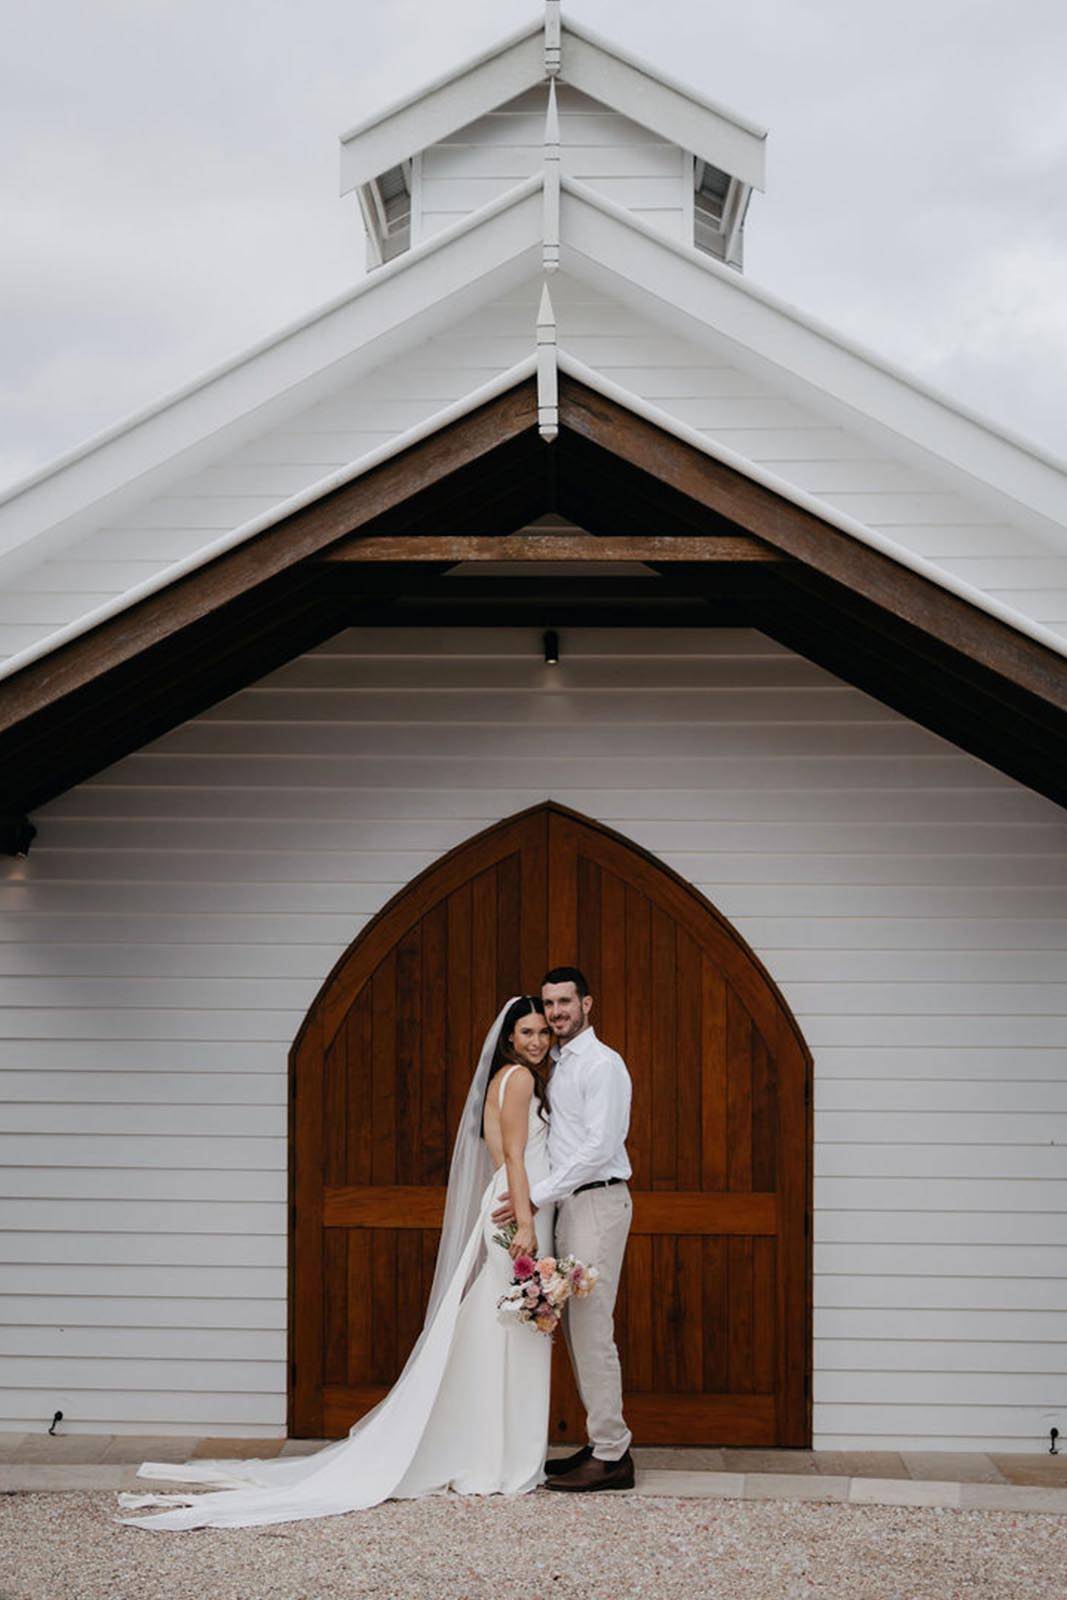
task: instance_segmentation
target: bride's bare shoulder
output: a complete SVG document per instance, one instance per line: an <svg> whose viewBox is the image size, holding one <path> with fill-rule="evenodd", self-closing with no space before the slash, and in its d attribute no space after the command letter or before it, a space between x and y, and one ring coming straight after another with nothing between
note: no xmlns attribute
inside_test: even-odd
<svg viewBox="0 0 1067 1600"><path fill-rule="evenodd" d="M505 1098L514 1098L529 1097L533 1090L534 1076L529 1068L521 1064L512 1064L503 1066L492 1081Z"/></svg>

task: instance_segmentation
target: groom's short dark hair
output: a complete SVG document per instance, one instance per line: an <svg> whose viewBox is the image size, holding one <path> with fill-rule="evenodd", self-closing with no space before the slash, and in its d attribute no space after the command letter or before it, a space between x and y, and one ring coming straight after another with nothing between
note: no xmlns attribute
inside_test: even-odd
<svg viewBox="0 0 1067 1600"><path fill-rule="evenodd" d="M579 1000L590 994L589 984L580 969L570 966L559 966L551 969L545 974L541 981L542 988L547 984L573 983L576 989Z"/></svg>

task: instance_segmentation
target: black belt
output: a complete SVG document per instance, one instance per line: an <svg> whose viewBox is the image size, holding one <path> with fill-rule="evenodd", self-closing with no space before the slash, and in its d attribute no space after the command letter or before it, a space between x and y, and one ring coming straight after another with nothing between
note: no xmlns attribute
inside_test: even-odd
<svg viewBox="0 0 1067 1600"><path fill-rule="evenodd" d="M607 1180L597 1180L582 1185L575 1189L572 1193L576 1195L589 1190L602 1187L606 1187L627 1181L617 1176Z"/></svg>

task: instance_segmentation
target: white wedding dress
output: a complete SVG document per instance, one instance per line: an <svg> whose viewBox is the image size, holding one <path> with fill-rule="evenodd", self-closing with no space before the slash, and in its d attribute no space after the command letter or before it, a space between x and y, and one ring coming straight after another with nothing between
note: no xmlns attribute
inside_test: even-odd
<svg viewBox="0 0 1067 1600"><path fill-rule="evenodd" d="M528 1325L500 1322L496 1302L512 1282L512 1257L491 1238L496 1229L489 1216L506 1186L506 1167L496 1169L482 1195L477 1219L409 1363L387 1396L350 1436L309 1457L141 1464L138 1476L221 1485L220 1492L158 1495L119 1494L124 1508L166 1504L174 1508L147 1516L115 1519L132 1526L154 1529L249 1526L337 1514L373 1506L389 1498L413 1498L452 1490L464 1494L523 1493L543 1482L548 1430L551 1340ZM531 1097L525 1163L531 1185L548 1174L547 1125ZM546 1205L534 1215L540 1255L551 1253L554 1208ZM498 1073L500 1103L514 1066ZM484 1246L485 1260L465 1294L464 1288Z"/></svg>

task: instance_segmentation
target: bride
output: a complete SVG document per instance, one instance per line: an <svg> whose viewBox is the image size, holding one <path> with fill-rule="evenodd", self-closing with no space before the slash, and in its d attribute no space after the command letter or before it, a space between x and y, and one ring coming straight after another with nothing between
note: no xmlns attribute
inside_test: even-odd
<svg viewBox="0 0 1067 1600"><path fill-rule="evenodd" d="M308 1457L141 1464L137 1476L214 1484L219 1493L118 1495L127 1509L165 1504L175 1508L146 1516L115 1519L132 1526L155 1529L250 1526L344 1513L392 1498L411 1498L452 1490L463 1494L523 1493L543 1482L548 1428L551 1340L526 1324L503 1325L497 1318L497 1300L511 1284L511 1259L523 1252L542 1257L552 1252L553 1206L530 1213L529 1185L547 1174L547 1089L551 1035L539 997L523 996L508 1001L488 1032L461 1117L451 1163L441 1240L423 1329L395 1385L381 1402L354 1424L346 1437ZM508 1251L494 1241L490 1212L505 1189L514 1201L518 1230Z"/></svg>

